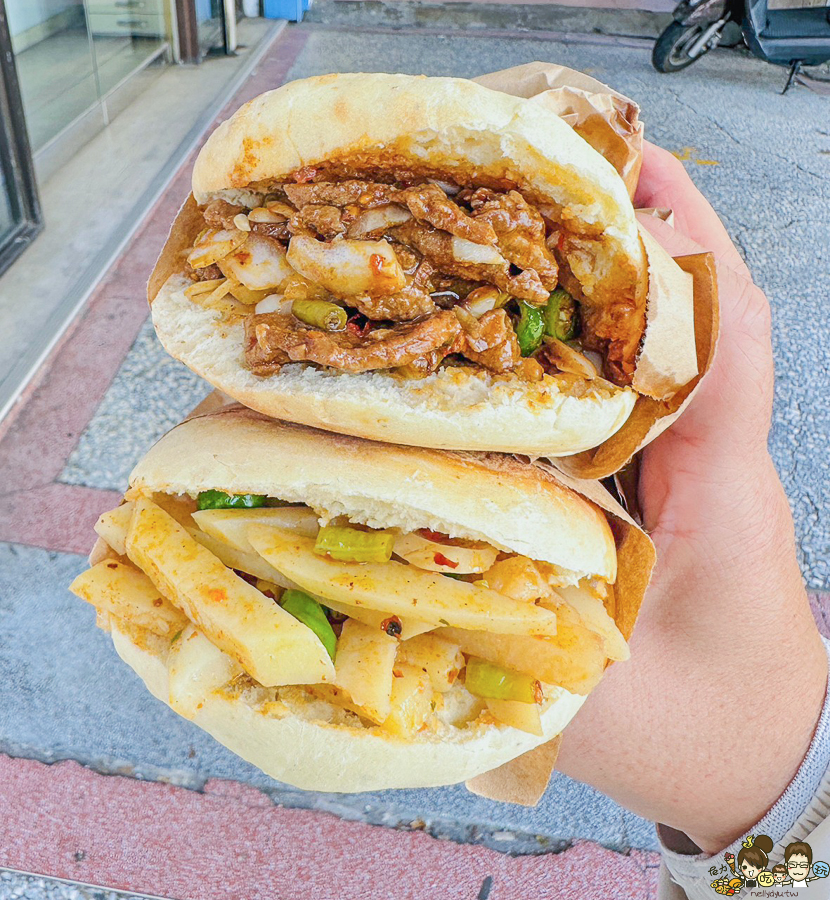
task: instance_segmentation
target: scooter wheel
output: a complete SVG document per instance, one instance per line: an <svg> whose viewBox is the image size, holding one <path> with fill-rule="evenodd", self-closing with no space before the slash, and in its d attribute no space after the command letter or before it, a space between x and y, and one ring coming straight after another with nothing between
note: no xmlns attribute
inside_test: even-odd
<svg viewBox="0 0 830 900"><path fill-rule="evenodd" d="M656 40L652 54L652 62L655 69L660 72L669 73L681 70L689 66L701 57L689 57L688 51L694 42L702 33L706 26L702 24L686 25L673 21Z"/></svg>

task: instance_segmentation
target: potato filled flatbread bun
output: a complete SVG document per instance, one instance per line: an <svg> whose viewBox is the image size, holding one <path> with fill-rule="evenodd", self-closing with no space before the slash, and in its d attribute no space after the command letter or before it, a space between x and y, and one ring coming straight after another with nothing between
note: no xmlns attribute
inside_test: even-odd
<svg viewBox="0 0 830 900"><path fill-rule="evenodd" d="M271 416L377 440L448 449L491 450L553 456L573 454L600 445L624 425L639 395L631 386L646 326L649 266L626 187L615 169L564 121L540 105L460 79L378 74L340 74L295 81L248 102L210 136L194 165L192 197L182 209L148 287L153 319L164 348L218 388L248 406ZM669 396L680 384L663 384L660 391Z"/></svg>
<svg viewBox="0 0 830 900"><path fill-rule="evenodd" d="M343 792L452 784L495 768L561 733L611 660L627 659L629 646L615 623L617 559L615 540L605 512L543 471L502 456L452 453L375 443L268 419L247 409L233 407L180 424L161 439L135 468L122 505L100 517L90 569L78 576L70 590L97 607L99 625L110 632L117 652L154 695L270 776L299 788Z"/></svg>

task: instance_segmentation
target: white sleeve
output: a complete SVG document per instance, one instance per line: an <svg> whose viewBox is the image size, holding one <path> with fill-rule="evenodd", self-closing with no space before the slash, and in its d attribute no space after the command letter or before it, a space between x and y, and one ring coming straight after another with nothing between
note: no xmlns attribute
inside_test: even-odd
<svg viewBox="0 0 830 900"><path fill-rule="evenodd" d="M793 780L772 808L747 834L767 834L775 843L769 857L769 867L784 861L784 848L794 841L804 841L812 847L814 861L830 862L830 683L819 721L807 754ZM719 896L710 885L717 878L733 875L730 871L720 872L725 863L723 854L729 850L737 857L744 835L715 855L705 855L681 832L658 824L657 829L662 851L662 862L657 896L658 900L714 900ZM830 891L830 878L817 882L813 881L803 892L820 883ZM830 640L823 639L830 658Z"/></svg>

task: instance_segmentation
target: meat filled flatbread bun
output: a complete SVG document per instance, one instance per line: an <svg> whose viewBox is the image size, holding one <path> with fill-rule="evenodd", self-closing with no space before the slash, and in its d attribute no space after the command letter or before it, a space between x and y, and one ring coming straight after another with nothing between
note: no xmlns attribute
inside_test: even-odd
<svg viewBox="0 0 830 900"><path fill-rule="evenodd" d="M248 102L211 135L195 163L192 198L182 211L149 286L153 322L166 349L228 395L268 415L379 440L441 448L494 450L553 456L571 454L599 445L625 424L637 398L632 382L646 325L648 264L624 182L609 163L557 116L535 103L458 79L376 74L326 75L291 83Z"/></svg>
<svg viewBox="0 0 830 900"><path fill-rule="evenodd" d="M618 584L616 543L604 512L546 472L508 457L477 456L374 443L268 419L250 410L235 407L179 425L159 441L133 471L123 504L100 518L92 568L78 576L71 589L97 608L99 625L111 632L116 650L155 696L274 778L300 788L344 792L457 783L499 766L561 732L601 676L609 659L626 659L629 647L614 620L635 608Z"/></svg>

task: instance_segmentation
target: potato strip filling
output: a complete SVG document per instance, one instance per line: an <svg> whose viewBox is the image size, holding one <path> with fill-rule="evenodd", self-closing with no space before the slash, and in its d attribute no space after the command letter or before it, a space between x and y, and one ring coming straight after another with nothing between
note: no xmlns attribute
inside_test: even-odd
<svg viewBox="0 0 830 900"><path fill-rule="evenodd" d="M255 494L231 494L211 489L194 498L129 492L127 502L100 517L95 529L109 549L105 557L73 582L71 590L96 608L102 628L114 619L128 627L131 635L165 643L171 707L192 719L212 693L251 685L276 690L275 700L300 693L357 717L360 723L408 740L421 732L490 722L542 736L542 714L561 688L584 696L596 685L608 660L627 658L629 648L606 609L607 586L597 578L569 584L561 569L475 541L426 530L373 529L341 517L322 525L315 510Z"/></svg>

